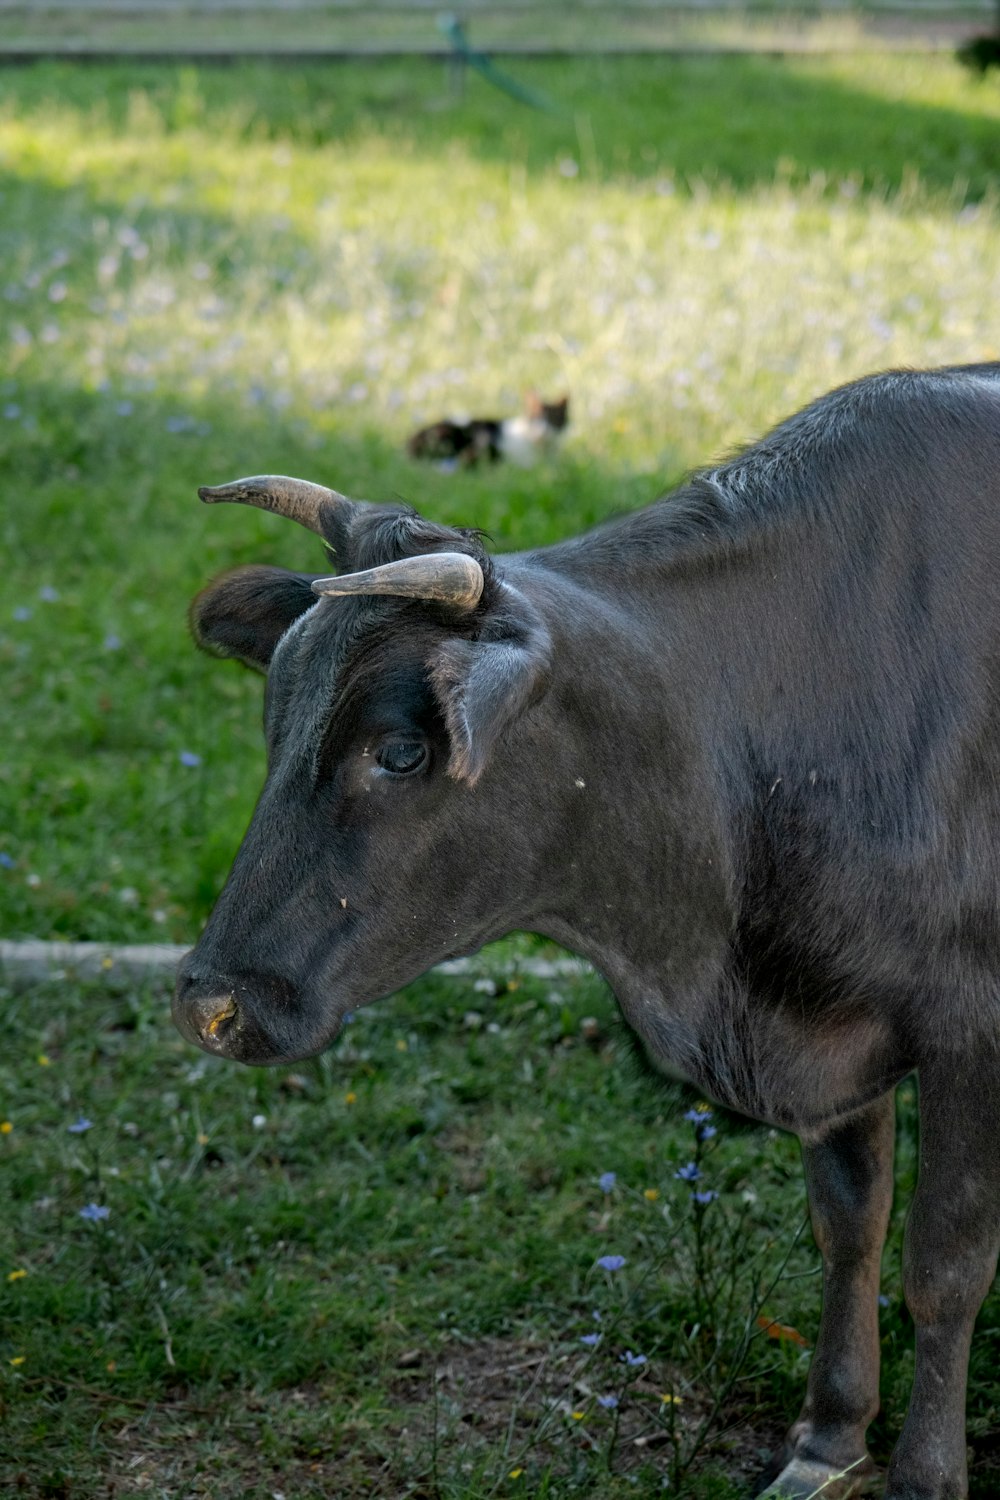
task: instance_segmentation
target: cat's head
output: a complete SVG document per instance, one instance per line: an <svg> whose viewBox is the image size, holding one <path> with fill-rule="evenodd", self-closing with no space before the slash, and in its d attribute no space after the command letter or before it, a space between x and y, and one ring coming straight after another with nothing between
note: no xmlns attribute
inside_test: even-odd
<svg viewBox="0 0 1000 1500"><path fill-rule="evenodd" d="M569 395L565 394L553 402L544 401L536 392L531 391L526 394L525 403L526 414L531 418L542 420L548 428L554 431L562 431L568 424Z"/></svg>

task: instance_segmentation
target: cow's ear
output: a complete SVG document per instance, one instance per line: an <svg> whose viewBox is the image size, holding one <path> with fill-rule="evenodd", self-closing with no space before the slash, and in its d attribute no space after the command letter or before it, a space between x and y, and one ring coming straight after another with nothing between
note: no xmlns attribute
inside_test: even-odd
<svg viewBox="0 0 1000 1500"><path fill-rule="evenodd" d="M497 741L545 691L549 680L551 661L551 640L543 622L525 598L508 586L501 587L497 609L490 614L477 638L451 640L441 647L430 664L431 679L452 744L447 774L474 785L483 771Z"/></svg>
<svg viewBox="0 0 1000 1500"><path fill-rule="evenodd" d="M238 659L258 671L266 672L276 645L282 634L298 617L318 601L310 583L316 575L305 575L270 566L257 565L237 568L218 577L195 597L189 611L192 632L198 645L213 655Z"/></svg>

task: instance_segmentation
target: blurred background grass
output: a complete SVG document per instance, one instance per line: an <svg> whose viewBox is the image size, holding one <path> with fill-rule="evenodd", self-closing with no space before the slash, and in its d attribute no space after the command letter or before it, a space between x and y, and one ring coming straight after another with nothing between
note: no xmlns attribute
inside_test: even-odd
<svg viewBox="0 0 1000 1500"><path fill-rule="evenodd" d="M372 499L402 496L436 518L486 527L498 549L540 544L653 498L686 470L749 438L833 384L885 366L996 358L1000 349L997 169L1000 88L973 84L948 56L522 59L507 66L555 107L532 112L470 75L460 93L438 60L223 66L46 63L0 73L0 524L5 563L0 639L6 728L0 748L0 901L5 936L192 940L224 877L263 775L259 680L196 655L186 635L186 602L214 571L244 560L319 567L322 556L304 532L258 512L201 509L195 487L263 469L299 473ZM0 1136L10 1207L0 1223L2 1492L54 1496L449 1496L659 1493L667 1448L614 1448L614 1420L594 1403L619 1377L623 1349L646 1352L652 1368L628 1410L661 1435L664 1391L704 1410L691 1316L694 1222L675 1169L691 1155L691 1128L628 1078L610 1040L612 1002L594 979L466 993L429 979L360 1022L333 1054L294 1073L234 1070L193 1054L170 1029L162 996L53 986L6 998ZM404 457L407 433L446 412L514 412L526 387L572 395L572 427L559 458L542 468L446 475ZM794 1341L759 1341L712 1450L684 1492L702 1499L746 1493L747 1476L795 1408L809 1353ZM747 1212L745 1243L780 1262L803 1219L795 1145L758 1136L724 1141L707 1167L719 1244ZM976 1335L970 1405L978 1494L996 1494L998 1316L991 1301ZM913 1354L898 1287L898 1214L883 1311L884 1403L874 1448L884 1458L905 1402ZM769 1313L810 1339L817 1313L816 1256L804 1242ZM579 1369L579 1339L599 1310L622 1315L602 1365ZM913 1095L902 1099L901 1210L913 1179ZM631 1291L596 1276L597 1256L625 1254ZM470 1375L499 1369L492 1407ZM531 1388L540 1355L555 1372Z"/></svg>
<svg viewBox="0 0 1000 1500"><path fill-rule="evenodd" d="M195 486L263 470L303 474L373 499L402 496L438 519L486 527L498 549L539 544L651 499L685 470L750 437L830 385L879 367L995 357L998 349L997 156L1000 92L994 82L975 87L949 58L866 56L829 59L597 59L519 63L519 76L558 103L558 115L525 109L475 77L456 100L439 65L419 61L232 68L40 65L0 74L0 456L7 577L0 633L8 727L0 753L4 927L9 936L191 939L211 903L247 819L262 771L258 682L237 667L199 659L186 638L186 602L216 569L251 559L320 566L316 548L295 528L257 513L202 510ZM412 428L451 411L514 412L526 387L572 394L572 428L562 456L547 469L448 476L407 461L402 443Z"/></svg>

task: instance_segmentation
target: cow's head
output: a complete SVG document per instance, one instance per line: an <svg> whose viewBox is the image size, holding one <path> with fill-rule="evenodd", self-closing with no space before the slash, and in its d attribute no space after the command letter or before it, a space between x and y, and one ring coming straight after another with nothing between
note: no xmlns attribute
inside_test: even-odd
<svg viewBox="0 0 1000 1500"><path fill-rule="evenodd" d="M243 567L214 581L193 601L191 621L198 644L217 655L237 657L267 675L264 714L268 776L233 868L200 941L181 966L174 1003L174 1018L183 1035L211 1052L249 1063L278 1063L318 1053L335 1037L347 1012L406 983L433 964L531 921L539 895L532 871L558 844L558 812L523 772L539 729L534 708L545 695L550 673L551 639L536 609L484 554L478 534L435 525L402 506L367 506L303 481L267 476L199 492L205 502L239 501L288 515L320 535L335 554L341 575L327 579L268 567Z"/></svg>

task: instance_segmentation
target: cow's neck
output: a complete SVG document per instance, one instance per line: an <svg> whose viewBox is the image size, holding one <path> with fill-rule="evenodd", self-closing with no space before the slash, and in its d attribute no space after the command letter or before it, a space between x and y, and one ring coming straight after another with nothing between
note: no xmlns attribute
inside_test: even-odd
<svg viewBox="0 0 1000 1500"><path fill-rule="evenodd" d="M912 1066L912 1059L896 1054L871 1006L842 992L829 1005L807 953L785 955L796 993L783 991L781 975L749 974L740 945L741 923L768 923L780 909L833 898L831 852L822 850L817 867L827 873L821 887L795 886L781 868L769 875L741 854L741 823L795 814L798 782L812 790L808 745L789 733L771 733L786 712L782 681L766 668L764 617L793 657L807 612L820 607L796 586L795 536L773 551L766 577L750 555L718 568L704 558L692 576L683 567L667 581L648 572L630 589L609 556L604 572L584 565L585 547L550 574L550 584L535 597L559 641L555 656L573 680L559 696L550 781L574 790L560 801L559 844L542 863L554 876L532 925L590 960L611 984L626 1019L657 1068L686 1076L717 1100L754 1117L804 1132L857 1108L889 1087ZM778 740L787 760L771 765ZM608 682L614 682L614 712L608 712ZM567 704L575 717L567 738Z"/></svg>

